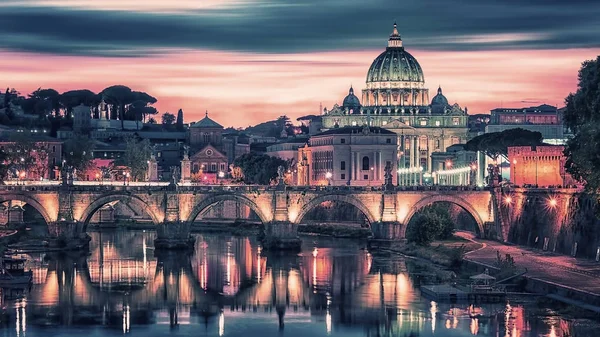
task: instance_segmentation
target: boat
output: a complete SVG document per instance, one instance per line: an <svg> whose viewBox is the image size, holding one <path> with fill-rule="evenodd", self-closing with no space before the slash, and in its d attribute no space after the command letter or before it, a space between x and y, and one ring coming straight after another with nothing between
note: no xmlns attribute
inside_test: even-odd
<svg viewBox="0 0 600 337"><path fill-rule="evenodd" d="M32 284L33 272L30 270L25 272L25 263L27 260L23 258L15 258L7 256L2 257L0 276L0 288L15 288L21 287L23 288L28 287Z"/></svg>

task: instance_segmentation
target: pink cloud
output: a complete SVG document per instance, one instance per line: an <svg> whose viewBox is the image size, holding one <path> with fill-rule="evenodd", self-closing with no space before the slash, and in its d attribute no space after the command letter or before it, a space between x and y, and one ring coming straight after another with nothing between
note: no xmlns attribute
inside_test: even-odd
<svg viewBox="0 0 600 337"><path fill-rule="evenodd" d="M327 108L342 100L351 84L358 91L363 88L367 69L371 62L382 50L352 52L334 52L303 54L256 54L209 51L170 51L166 54L144 58L112 58L40 55L6 52L0 52L1 86L15 87L25 95L40 87L52 87L60 92L80 88L86 88L97 92L112 84L123 84L149 93L158 98L157 108L162 112L183 109L188 122L202 118L205 110L223 125L245 126L286 114L292 118L307 114L318 114L320 102ZM576 89L577 72L583 60L594 58L600 53L600 49L513 51L440 52L410 50L422 66L432 98L439 84L450 102L469 107L469 113L488 113L490 109L500 106L525 106L539 103L521 103L525 100L562 106L565 95Z"/></svg>

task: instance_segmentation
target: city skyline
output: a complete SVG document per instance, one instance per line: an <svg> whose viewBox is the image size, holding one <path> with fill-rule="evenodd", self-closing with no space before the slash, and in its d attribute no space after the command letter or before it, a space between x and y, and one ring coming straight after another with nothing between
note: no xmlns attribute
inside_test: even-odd
<svg viewBox="0 0 600 337"><path fill-rule="evenodd" d="M565 96L576 89L577 71L584 60L593 58L600 53L599 38L593 34L599 6L583 0L568 4L542 2L522 6L489 3L476 6L469 2L448 6L442 1L433 1L441 14L414 1L405 2L395 11L388 8L394 1L378 0L378 4L350 1L329 1L316 6L310 2L240 1L178 1L173 4L150 0L142 7L133 1L11 0L0 4L0 21L7 23L0 28L0 71L3 75L0 85L14 87L25 95L40 87L63 91L85 88L98 92L109 85L122 84L150 93L158 99L156 106L160 112L184 110L186 122L199 120L207 109L213 118L228 126L241 127L286 115L293 119L303 115L319 113L319 105L330 108L342 100L351 84L357 91L363 88L367 69L372 60L384 50L393 22L397 21L406 49L418 59L424 70L426 84L433 92L440 84L450 102L469 107L469 113L488 113L491 108L531 106L545 103L561 107ZM569 28L563 25L568 18Z"/></svg>

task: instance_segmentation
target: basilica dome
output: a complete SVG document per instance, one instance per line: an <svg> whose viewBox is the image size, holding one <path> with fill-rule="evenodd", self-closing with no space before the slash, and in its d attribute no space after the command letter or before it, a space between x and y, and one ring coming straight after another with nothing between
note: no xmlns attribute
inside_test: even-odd
<svg viewBox="0 0 600 337"><path fill-rule="evenodd" d="M343 102L342 107L350 110L354 110L354 112L359 112L360 108L360 102L357 96L355 96L354 91L352 87L350 87L349 92L349 94L344 98Z"/></svg>
<svg viewBox="0 0 600 337"><path fill-rule="evenodd" d="M424 83L424 75L421 67L415 58L403 48L400 35L398 32L396 24L394 24L394 28L389 40L387 49L375 59L369 68L366 81L367 83L378 82L389 82L393 81L408 82L417 82Z"/></svg>

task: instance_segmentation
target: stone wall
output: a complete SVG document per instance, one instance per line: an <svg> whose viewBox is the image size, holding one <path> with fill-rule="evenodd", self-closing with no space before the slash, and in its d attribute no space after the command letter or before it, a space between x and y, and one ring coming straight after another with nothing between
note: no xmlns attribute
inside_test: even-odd
<svg viewBox="0 0 600 337"><path fill-rule="evenodd" d="M499 210L503 235L503 239L508 242L567 255L574 255L578 257L595 258L600 245L600 219L596 216L595 209L597 201L588 195L572 192L559 192L555 193L518 191L504 194L500 197L502 201Z"/></svg>

